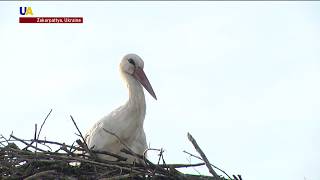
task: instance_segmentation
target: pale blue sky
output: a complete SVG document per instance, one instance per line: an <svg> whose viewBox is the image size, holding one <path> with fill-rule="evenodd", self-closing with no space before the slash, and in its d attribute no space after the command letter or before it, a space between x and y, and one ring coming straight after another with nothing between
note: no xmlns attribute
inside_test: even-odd
<svg viewBox="0 0 320 180"><path fill-rule="evenodd" d="M245 180L268 180L272 179L303 180L320 180L319 168L320 164L320 112L320 2L315 2L0 2L0 123L0 134L9 135L12 129L18 137L33 138L34 123L40 124L49 110L53 107L53 112L43 130L43 136L53 140L72 142L77 138L74 134L75 130L69 118L70 113L74 116L80 128L84 131L100 118L127 100L127 92L118 72L118 65L122 56L128 53L136 53L144 59L146 72L157 95L158 101L153 100L147 93L147 113L145 124L147 139L153 148L164 148L167 162L188 163L188 156L181 152L185 150L197 154L185 136L189 131L196 139L212 163L232 174L242 174ZM84 16L84 24L18 24L19 6L29 5L33 8L34 16ZM206 168L199 168L201 173L208 174Z"/></svg>

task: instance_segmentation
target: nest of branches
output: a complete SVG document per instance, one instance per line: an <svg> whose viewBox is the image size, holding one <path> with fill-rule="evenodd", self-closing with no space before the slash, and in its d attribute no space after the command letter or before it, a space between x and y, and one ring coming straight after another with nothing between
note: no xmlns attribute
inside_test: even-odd
<svg viewBox="0 0 320 180"><path fill-rule="evenodd" d="M72 117L71 118L78 131L80 139L76 140L72 145L43 139L39 139L40 133L43 126L51 111L49 112L38 133L36 125L34 138L29 140L19 138L11 134L9 138L0 137L0 179L25 179L27 180L34 179L121 179L205 179L224 180L228 179L233 180L242 180L240 175L231 177L222 170L212 165L208 160L192 136L188 132L188 138L201 156L198 156L185 152L190 155L203 161L203 163L191 164L166 164L163 155L163 149L148 149L159 151L159 159L157 163L153 163L144 156L135 153L127 147L121 151L139 159L144 163L134 163L130 164L126 162L126 158L106 151L98 151L90 149L86 145L82 135ZM181 173L178 168L188 168L206 165L212 176L194 175ZM97 158L97 154L102 154L114 157L116 161L109 161ZM213 168L217 169L222 172L225 176L218 175ZM20 147L16 144L22 144Z"/></svg>

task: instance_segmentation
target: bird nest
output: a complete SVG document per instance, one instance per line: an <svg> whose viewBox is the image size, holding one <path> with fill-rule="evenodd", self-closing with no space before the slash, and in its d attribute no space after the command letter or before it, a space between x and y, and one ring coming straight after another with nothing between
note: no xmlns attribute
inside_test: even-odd
<svg viewBox="0 0 320 180"><path fill-rule="evenodd" d="M119 179L189 179L242 180L240 175L231 177L226 173L220 169L212 165L208 160L192 136L188 133L188 137L200 155L198 156L185 152L189 155L203 161L202 163L192 164L166 164L163 155L163 150L151 149L159 151L159 159L157 163L150 162L145 156L137 154L128 148L126 148L121 151L138 159L143 163L127 163L126 158L106 151L97 151L88 148L84 141L81 133L72 117L71 118L78 131L81 138L70 145L63 143L39 138L41 130L47 118L42 124L39 133L35 127L35 135L33 139L29 140L19 138L12 134L7 138L0 136L0 179L24 179L28 180L33 179ZM178 168L189 168L206 165L212 176L194 175L181 173ZM109 161L97 158L98 153L114 157L116 161ZM225 176L219 175L214 171L213 167L221 171Z"/></svg>

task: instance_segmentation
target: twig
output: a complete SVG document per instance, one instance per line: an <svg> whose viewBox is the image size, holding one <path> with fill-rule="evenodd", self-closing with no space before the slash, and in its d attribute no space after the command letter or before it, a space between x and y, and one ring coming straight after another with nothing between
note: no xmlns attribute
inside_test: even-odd
<svg viewBox="0 0 320 180"><path fill-rule="evenodd" d="M1 139L2 139L6 140L1 142L2 145L2 142L6 142L8 145L10 140L6 139L1 133ZM12 135L12 134L11 133L11 135Z"/></svg>
<svg viewBox="0 0 320 180"><path fill-rule="evenodd" d="M35 130L34 135L34 139L37 139L37 124L35 124Z"/></svg>
<svg viewBox="0 0 320 180"><path fill-rule="evenodd" d="M35 180L40 178L44 176L47 176L49 174L54 174L58 173L54 170L46 170L48 171L43 171L32 175L24 179L27 180Z"/></svg>
<svg viewBox="0 0 320 180"><path fill-rule="evenodd" d="M52 111L52 109L50 109L49 113L48 113L43 122L41 125L41 126L38 133L37 137L33 138L37 140L38 140L40 136L42 129L46 121L50 115ZM36 137L37 129L37 124L35 124L35 135ZM36 141L36 147L38 147L38 143ZM33 143L32 141L31 145ZM36 151L35 152L36 154Z"/></svg>
<svg viewBox="0 0 320 180"><path fill-rule="evenodd" d="M34 136L34 140L36 140L37 130L37 124L35 124L35 131ZM38 147L38 143L36 141L36 147L35 145L36 149ZM32 145L34 141L32 141L30 145ZM37 150L35 150L35 155L37 152ZM26 148L27 149L29 146Z"/></svg>
<svg viewBox="0 0 320 180"><path fill-rule="evenodd" d="M46 116L40 128L38 134L37 131L37 124L35 124L35 131L34 136L34 141L32 141L29 145L24 148L24 149L28 150L26 149L29 148L35 141L36 143L36 148L37 146L38 148L37 143L35 140L38 140L40 136L40 134L42 130L43 126L50 115L52 111L52 108ZM36 154L36 151L35 152Z"/></svg>
<svg viewBox="0 0 320 180"><path fill-rule="evenodd" d="M203 161L204 160L200 157L192 154L184 150L183 152L191 156Z"/></svg>
<svg viewBox="0 0 320 180"><path fill-rule="evenodd" d="M230 179L232 179L225 171L212 164L210 164L211 166L217 169L223 173ZM192 154L184 150L183 152L191 156L203 161L204 160L200 157Z"/></svg>
<svg viewBox="0 0 320 180"><path fill-rule="evenodd" d="M104 128L103 129L104 131L112 135L117 138L117 139L121 144L125 146L126 149L132 153L132 155L133 155L137 154L123 142L119 136L112 132Z"/></svg>
<svg viewBox="0 0 320 180"><path fill-rule="evenodd" d="M137 175L137 173L133 174L129 173L131 174L127 174L116 176L109 178L102 178L98 180L113 180L126 179L130 179L136 175Z"/></svg>
<svg viewBox="0 0 320 180"><path fill-rule="evenodd" d="M198 174L198 175L202 175L201 174L195 167L192 167L194 171L195 170ZM191 156L187 158L186 156L187 161L191 164Z"/></svg>
<svg viewBox="0 0 320 180"><path fill-rule="evenodd" d="M163 152L164 152L162 148L160 150L158 161L157 165L158 164L159 166L161 158L163 156Z"/></svg>
<svg viewBox="0 0 320 180"><path fill-rule="evenodd" d="M106 151L96 150L90 150L94 153L101 154L112 156L118 159L118 161L125 161L128 159L125 157L123 157L119 155Z"/></svg>
<svg viewBox="0 0 320 180"><path fill-rule="evenodd" d="M104 128L103 129L104 131L112 135L117 138L117 139L121 144L125 146L126 150L130 152L126 154L129 154L133 156L140 158L138 159L143 159L143 156L139 155L141 154L138 154L135 152L124 143L119 136L112 132ZM123 152L125 152L124 150Z"/></svg>
<svg viewBox="0 0 320 180"><path fill-rule="evenodd" d="M91 152L86 142L84 137L83 136L76 123L72 116L70 114L70 117L77 130L79 133L80 137L81 137L83 142L85 146L86 147L84 147L87 152L94 157L95 157Z"/></svg>
<svg viewBox="0 0 320 180"><path fill-rule="evenodd" d="M164 159L164 156L162 154L161 158L162 156L162 162L165 166L166 164L166 163Z"/></svg>
<svg viewBox="0 0 320 180"><path fill-rule="evenodd" d="M165 168L182 168L193 167L205 165L205 163L199 163L195 164L161 164L158 166Z"/></svg>
<svg viewBox="0 0 320 180"><path fill-rule="evenodd" d="M28 143L21 139L14 136L15 135L11 135L9 136L21 142L29 147L31 147L35 149L36 150L38 150L42 152L46 152L45 151Z"/></svg>
<svg viewBox="0 0 320 180"><path fill-rule="evenodd" d="M200 155L205 163L209 171L213 176L213 177L217 179L219 178L218 174L214 171L209 161L204 153L199 146L196 141L189 132L187 135L189 140L193 145L194 147Z"/></svg>
<svg viewBox="0 0 320 180"><path fill-rule="evenodd" d="M242 180L242 179L241 175L236 175L238 176L234 175L233 174L234 179L237 180Z"/></svg>
<svg viewBox="0 0 320 180"><path fill-rule="evenodd" d="M60 147L61 150L63 150L68 154L72 156L74 156L74 153L73 153L67 149L67 147L64 143L63 146Z"/></svg>
<svg viewBox="0 0 320 180"><path fill-rule="evenodd" d="M75 146L74 146L76 142L77 141L74 141L69 148L70 148L69 151L74 152L75 152Z"/></svg>
<svg viewBox="0 0 320 180"><path fill-rule="evenodd" d="M42 123L40 128L36 139L38 140L40 136L40 134L44 125L46 121L50 115L52 111L52 109L50 109L49 113L48 113L43 122L44 123Z"/></svg>
<svg viewBox="0 0 320 180"><path fill-rule="evenodd" d="M113 153L107 151L97 150L96 150L92 148L91 147L90 152L94 153L107 155L117 158L118 161L125 161L128 159L126 158ZM76 140L77 144L84 149L85 149L85 147L84 143L80 140L78 140L80 139Z"/></svg>
<svg viewBox="0 0 320 180"><path fill-rule="evenodd" d="M126 149L123 149L120 151L130 155L133 155L141 159L144 159L146 165L150 166L151 168L155 170L159 170L162 173L168 176L170 176L170 172L169 172L161 167L154 164L146 158L144 158L146 157L139 154L133 154L134 152L133 153L130 151ZM145 153L147 152L146 150ZM149 150L148 148L147 150Z"/></svg>

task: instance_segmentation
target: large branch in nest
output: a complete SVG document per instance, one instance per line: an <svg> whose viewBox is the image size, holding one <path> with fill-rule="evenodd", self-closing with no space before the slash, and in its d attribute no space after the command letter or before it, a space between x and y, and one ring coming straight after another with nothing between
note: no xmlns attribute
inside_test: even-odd
<svg viewBox="0 0 320 180"><path fill-rule="evenodd" d="M220 179L218 175L213 169L209 161L204 153L199 146L196 141L189 132L187 135L189 140L193 145L194 147L200 155L205 163L209 171L213 176L214 178L219 179Z"/></svg>

